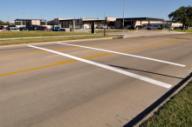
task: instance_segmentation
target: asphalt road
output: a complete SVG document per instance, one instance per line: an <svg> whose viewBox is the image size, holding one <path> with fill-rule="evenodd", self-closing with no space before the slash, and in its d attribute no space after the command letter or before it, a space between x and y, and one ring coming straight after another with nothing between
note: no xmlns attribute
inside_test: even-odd
<svg viewBox="0 0 192 127"><path fill-rule="evenodd" d="M13 46L4 48L0 48L0 127L121 127L151 104L190 73L192 69L192 37L190 33L183 35L168 35L156 37L145 37L117 40L93 41L75 42L70 45L59 43L45 44L39 45ZM134 54L135 56L130 56Z"/></svg>

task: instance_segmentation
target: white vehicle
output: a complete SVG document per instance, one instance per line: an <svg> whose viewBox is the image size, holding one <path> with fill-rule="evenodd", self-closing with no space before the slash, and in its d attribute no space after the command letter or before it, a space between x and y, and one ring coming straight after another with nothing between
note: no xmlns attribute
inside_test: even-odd
<svg viewBox="0 0 192 127"><path fill-rule="evenodd" d="M18 27L14 25L11 25L7 27L7 30L12 31L19 31L19 28Z"/></svg>

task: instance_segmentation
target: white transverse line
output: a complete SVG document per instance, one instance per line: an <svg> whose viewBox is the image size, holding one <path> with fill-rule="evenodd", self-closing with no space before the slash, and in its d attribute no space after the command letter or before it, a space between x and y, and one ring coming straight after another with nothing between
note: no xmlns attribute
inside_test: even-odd
<svg viewBox="0 0 192 127"><path fill-rule="evenodd" d="M107 52L111 53L116 54L127 56L141 59L153 61L166 64L177 66L182 67L186 67L186 65L175 63L169 61L161 60L153 58L152 58L141 56L130 54L128 54L120 52L113 51L104 49L91 47L79 45L74 44L64 43L58 42L60 43L56 43L59 44L69 46L73 46L83 48L94 50L99 51Z"/></svg>
<svg viewBox="0 0 192 127"><path fill-rule="evenodd" d="M133 78L147 82L157 86L160 86L168 89L172 87L172 85L156 80L143 76L129 72L115 67L113 67L103 64L88 60L74 56L64 53L49 49L44 48L31 45L28 45L28 47L34 48L40 50L41 50L55 54L69 58L85 63L92 65L108 70L122 74Z"/></svg>

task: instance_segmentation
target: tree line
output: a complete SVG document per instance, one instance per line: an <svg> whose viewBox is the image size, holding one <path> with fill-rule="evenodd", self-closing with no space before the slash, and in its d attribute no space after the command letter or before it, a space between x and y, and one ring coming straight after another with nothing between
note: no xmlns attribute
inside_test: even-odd
<svg viewBox="0 0 192 127"><path fill-rule="evenodd" d="M0 21L0 25L11 25L11 23L9 22L5 22L1 20Z"/></svg>

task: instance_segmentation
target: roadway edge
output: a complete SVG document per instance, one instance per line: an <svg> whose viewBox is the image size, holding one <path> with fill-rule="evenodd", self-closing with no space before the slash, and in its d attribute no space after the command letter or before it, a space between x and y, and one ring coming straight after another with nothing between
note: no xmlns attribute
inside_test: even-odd
<svg viewBox="0 0 192 127"><path fill-rule="evenodd" d="M159 109L163 107L165 103L166 103L174 96L190 83L192 80L192 71L188 76L181 81L175 86L167 92L152 104L139 114L131 120L126 124L122 127L139 127L141 123L142 123L148 119L148 118L152 117L154 113L158 111Z"/></svg>

